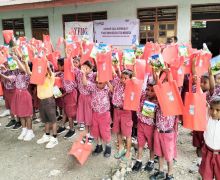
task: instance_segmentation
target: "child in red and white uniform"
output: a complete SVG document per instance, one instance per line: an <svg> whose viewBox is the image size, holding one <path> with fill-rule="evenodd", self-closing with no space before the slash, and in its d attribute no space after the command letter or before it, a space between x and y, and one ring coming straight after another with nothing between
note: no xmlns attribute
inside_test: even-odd
<svg viewBox="0 0 220 180"><path fill-rule="evenodd" d="M19 60L17 56L13 55L13 59L17 62L19 69L16 70L15 74L7 77L7 76L3 77L12 81L15 81L15 85L16 89L13 98L12 96L11 107L12 114L19 118L20 118L22 126L22 131L20 135L18 136L18 140L21 140L28 141L32 140L35 136L32 129L32 120L31 118L33 114L32 98L28 90L28 88L30 81L30 75L27 74L27 68L28 64L27 62L23 62L23 63Z"/></svg>
<svg viewBox="0 0 220 180"><path fill-rule="evenodd" d="M75 130L73 124L73 119L76 118L77 104L77 84L75 80L73 81L65 80L64 77L64 73L60 72L62 73L60 75L63 86L64 93L62 99L63 97L64 111L64 117L65 115L67 119L68 117L69 125L70 129L64 137L65 138L67 139L73 137L71 136L75 135ZM64 69L64 58L60 58L59 60L58 58L58 67L60 71L63 71ZM65 117L63 127L59 127L58 132L59 133L60 133L62 128L62 131L65 130Z"/></svg>
<svg viewBox="0 0 220 180"><path fill-rule="evenodd" d="M142 164L142 159L143 149L147 141L147 144L150 151L150 159L147 163L144 169L145 170L149 172L153 170L154 168L154 156L153 143L155 124L155 113L158 102L157 102L155 93L153 87L154 84L156 84L152 81L147 84L147 86L146 90L142 92L142 94L140 104L140 108L138 112L137 111L138 121L137 130L138 150L138 156L135 164L132 169L132 171L137 171L141 170ZM154 104L151 104L155 107L151 109L154 110L153 115L150 117L143 114L143 111L144 103L147 102L147 101Z"/></svg>
<svg viewBox="0 0 220 180"><path fill-rule="evenodd" d="M86 129L86 133L90 133L89 132L89 129L92 125L92 112L91 101L92 97L91 96L91 92L86 89L86 86L84 86L82 81L83 73L82 71L77 68L74 68L73 72L74 72L76 76L77 86L80 94L78 100L78 102L77 115L76 115L78 123L80 124L80 130L82 131ZM89 81L94 82L95 82L96 77L96 73L93 72L93 66L91 62L89 61L85 61L81 66L85 71L86 76ZM88 135L90 134L86 134Z"/></svg>
<svg viewBox="0 0 220 180"><path fill-rule="evenodd" d="M112 84L114 88L113 92L112 101L114 108L114 113L113 128L113 132L117 134L117 138L119 147L118 152L113 156L117 159L120 159L120 157L122 161L128 161L131 157L131 151L130 153L131 147L131 138L133 122L132 119L132 112L128 110L124 110L123 107L124 101L124 97L125 83L127 79L131 79L133 74L133 72L129 70L123 70L121 74L121 77L115 76L112 82ZM124 148L122 138L126 136L126 141L127 145L125 150Z"/></svg>
<svg viewBox="0 0 220 180"><path fill-rule="evenodd" d="M201 175L204 180L214 180L212 179L220 180L220 96L214 96L211 101L210 104L209 115L208 124L206 129L204 133L204 145L202 149L202 160L199 171Z"/></svg>
<svg viewBox="0 0 220 180"><path fill-rule="evenodd" d="M11 104L12 98L15 92L15 81L11 81L10 79L6 79L2 77L1 76L1 81L3 84L3 90L4 94L5 104L6 109L10 110L11 118L11 119L7 125L6 124L5 128L10 128L14 126L15 126L16 122L14 115L11 112ZM1 74L6 75L4 76L9 76L13 75L15 71L9 70L6 65L6 68L5 66L1 66Z"/></svg>
<svg viewBox="0 0 220 180"><path fill-rule="evenodd" d="M153 180L161 179L170 180L174 179L173 174L173 159L176 158L176 129L175 131L176 120L177 120L176 116L164 116L161 109L159 105L156 111L156 121L155 125L156 127L154 133L154 151L155 155L159 156L159 171L155 172L154 174L150 176L150 179ZM168 168L168 172L165 177L165 173L163 169L164 161L166 159ZM157 82L159 80L159 76L155 73L154 74L154 78L155 76ZM161 70L160 75L162 75L163 71L162 72ZM167 81L167 77L163 81Z"/></svg>
<svg viewBox="0 0 220 180"><path fill-rule="evenodd" d="M102 142L103 143L107 146L105 146L104 157L110 157L111 153L111 147L110 143L111 139L111 133L110 126L111 122L110 107L110 94L113 89L112 85L108 82L103 83L99 82L94 83L87 80L85 73L85 71L82 72L84 72L83 77L83 84L87 86L87 90L91 92L92 93L92 97L91 104L93 112L92 126L91 130L91 134L97 141L97 145L94 151L93 150L93 155L97 155L101 153L103 150Z"/></svg>
<svg viewBox="0 0 220 180"><path fill-rule="evenodd" d="M203 93L206 93L206 97L207 103L209 103L214 92L215 82L214 83L214 78L210 70L209 73L210 74L204 74L201 78L201 89ZM205 132L201 131L193 131L193 146L196 147L196 151L198 159L197 160L194 168L193 168L189 171L198 171L198 167L200 164L202 159L201 158L201 150L204 144L204 140L203 133ZM192 90L194 92L196 92L196 85L193 85Z"/></svg>

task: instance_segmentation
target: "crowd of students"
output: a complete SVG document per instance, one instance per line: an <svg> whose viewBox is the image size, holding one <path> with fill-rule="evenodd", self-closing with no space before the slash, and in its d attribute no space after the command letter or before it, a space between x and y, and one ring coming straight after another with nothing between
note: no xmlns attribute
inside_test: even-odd
<svg viewBox="0 0 220 180"><path fill-rule="evenodd" d="M65 58L59 58L57 62L58 70L54 72L52 64L48 62L46 77L42 85L36 85L30 84L30 77L32 73L32 64L24 59L26 58L13 48L10 56L17 62L18 68L11 71L7 63L0 65L0 76L4 92L5 106L10 110L11 120L5 127L8 128L18 129L21 123L22 128L21 133L18 137L18 140L31 141L35 136L32 127L32 123L35 116L35 112L39 109L41 121L45 124L45 131L42 137L37 140L37 144L42 144L47 143L45 148L54 148L58 143L57 135L66 132L65 123L69 122L69 129L63 138L70 138L74 136L76 132L75 128L78 126L79 130L83 131L85 136L91 143L95 138L96 146L92 155L98 155L103 152L103 144L104 146L104 157L111 157L111 131L117 135L118 149L114 157L124 162L128 162L131 158L131 153L132 135L137 136L138 146L138 150L136 160L132 170L136 172L141 170L143 157L144 148L146 143L150 154L149 159L144 168L145 171L151 172L154 168L154 161L155 155L159 157L159 170L149 177L152 179L174 179L173 172L173 161L177 156L177 149L176 145L178 130L178 123L182 121L180 116L164 116L157 99L153 86L156 85L160 77L164 72L166 75L170 72L168 67L162 70L153 71L152 75L147 76L147 81L142 91L139 110L135 112L123 109L124 95L126 80L131 79L135 76L135 71L125 68L121 68L119 64L113 67L113 80L106 82L99 82L97 78L96 66L94 62L86 61L80 64L80 57L73 57L71 60L71 71L76 79L71 81L64 78L64 64ZM204 74L201 78L201 90L207 95L207 108L209 108L209 115L207 116L208 124L205 132L193 131L193 144L197 149L197 154L200 158L199 162L200 168L199 172L204 180L220 179L220 91L220 75L213 76L210 70L208 74ZM155 106L153 117L145 116L142 112L145 101L152 102ZM54 85L56 77L60 77L62 84L62 97L54 99ZM189 76L185 75L185 80L184 87L180 88L184 95L187 84L189 80ZM62 119L61 126L57 127L57 115L62 113ZM163 168L165 159L169 170L165 173ZM193 81L200 80L194 72ZM126 137L126 145L124 148L123 138ZM163 81L167 81L167 75ZM195 91L195 84L192 89Z"/></svg>

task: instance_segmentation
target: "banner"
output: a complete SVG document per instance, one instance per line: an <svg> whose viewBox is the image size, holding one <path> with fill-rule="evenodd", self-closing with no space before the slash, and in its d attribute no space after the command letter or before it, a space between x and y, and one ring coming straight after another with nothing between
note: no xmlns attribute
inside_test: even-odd
<svg viewBox="0 0 220 180"><path fill-rule="evenodd" d="M95 41L97 43L101 43L113 45L129 45L136 44L139 40L139 19L122 19L120 20L98 20L94 21Z"/></svg>
<svg viewBox="0 0 220 180"><path fill-rule="evenodd" d="M76 21L72 22L66 22L65 25L65 34L67 34L72 31L75 32L79 39L82 39L83 35L88 35L89 37L89 41L92 42L93 42L93 35L94 37L93 30L93 22L79 22Z"/></svg>

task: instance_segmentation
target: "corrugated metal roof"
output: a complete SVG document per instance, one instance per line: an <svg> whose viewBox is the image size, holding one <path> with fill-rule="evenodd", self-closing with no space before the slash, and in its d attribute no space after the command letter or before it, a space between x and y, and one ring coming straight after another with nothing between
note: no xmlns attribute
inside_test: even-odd
<svg viewBox="0 0 220 180"><path fill-rule="evenodd" d="M54 1L52 0L0 0L0 6L2 6L15 5L19 4L32 3L43 2Z"/></svg>

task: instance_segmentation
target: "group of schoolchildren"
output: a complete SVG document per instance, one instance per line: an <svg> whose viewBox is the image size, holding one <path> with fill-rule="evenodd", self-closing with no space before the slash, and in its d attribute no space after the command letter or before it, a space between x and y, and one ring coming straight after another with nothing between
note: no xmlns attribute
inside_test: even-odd
<svg viewBox="0 0 220 180"><path fill-rule="evenodd" d="M85 137L91 142L94 138L97 144L93 152L94 156L103 152L106 158L111 156L111 131L117 135L118 149L114 157L124 162L128 162L131 158L132 130L137 129L138 152L135 163L132 170L136 172L141 170L142 166L143 154L146 143L149 150L149 160L143 169L150 172L154 169L154 161L155 155L159 157L159 170L149 177L152 179L165 179L167 180L174 179L173 172L173 162L177 155L177 149L176 147L179 116L164 116L156 97L153 86L156 85L162 73L168 73L170 69L154 72L149 76L145 87L142 91L139 110L136 112L137 122L133 121L133 117L134 112L123 109L125 86L126 80L133 78L135 73L128 69L122 69L118 66L113 68L113 80L104 83L97 80L97 73L95 70L95 63L87 61L80 65L80 57L75 57L71 59L71 72L75 75L75 80L71 81L64 78L64 58L58 58L58 71L54 73L52 65L48 62L47 72L43 85L34 85L30 84L30 77L32 73L32 65L28 62L14 49L11 55L18 65L17 70L10 70L6 62L1 67L0 75L3 88L6 108L10 109L11 115L11 121L5 127L11 127L21 122L22 130L18 138L19 140L30 141L35 137L32 127L32 120L36 109L39 109L41 121L45 124L45 132L41 138L37 140L37 144L42 144L46 143L46 149L54 148L58 143L57 135L66 132L65 122L69 123L68 131L63 138L70 138L76 134L74 127L78 124L80 130L83 130ZM204 180L220 179L220 95L220 75L216 75L214 79L211 72L201 77L201 90L207 94L207 108L209 108L208 123L206 131L204 132L193 131L193 144L197 149L197 155L202 158L199 172L202 176ZM150 117L143 115L142 110L145 101L153 102L156 105L153 116ZM62 97L55 99L53 90L55 81L58 76L61 80L62 84ZM60 110L63 116L61 126L57 127L57 117L56 110ZM165 173L163 168L166 160L169 172ZM184 81L188 82L188 76L186 76ZM124 137L126 140L126 146L124 146ZM194 76L194 80L198 79L199 77ZM163 81L168 81L166 77Z"/></svg>

